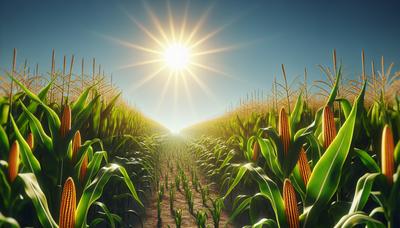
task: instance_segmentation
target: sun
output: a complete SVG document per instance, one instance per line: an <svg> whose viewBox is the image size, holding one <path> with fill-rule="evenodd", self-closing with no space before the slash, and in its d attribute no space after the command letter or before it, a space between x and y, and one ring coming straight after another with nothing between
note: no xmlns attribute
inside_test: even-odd
<svg viewBox="0 0 400 228"><path fill-rule="evenodd" d="M144 39L141 44L109 36L104 37L133 50L138 59L119 68L122 69L143 67L145 74L140 77L137 81L130 86L130 91L135 91L151 81L160 80L164 82L160 90L160 98L155 106L157 111L165 99L172 99L172 112L178 113L178 106L182 98L187 100L188 108L195 114L195 107L192 101L192 87L196 86L211 100L216 100L215 96L208 86L207 79L214 76L226 76L233 79L232 75L226 73L218 69L217 65L212 56L226 52L237 48L237 45L217 46L211 41L214 37L231 24L229 23L215 28L209 31L205 31L205 24L212 8L212 5L206 9L204 13L197 19L188 18L190 1L186 1L186 5L182 15L173 12L168 0L166 2L166 13L160 15L166 15L166 18L160 19L147 3L143 1L144 7L147 13L148 25L143 24L126 11L125 13L133 23L133 28L138 29L138 34L142 34ZM179 131L179 119L177 116L176 123L168 123L173 132ZM166 96L169 92L173 93L173 96Z"/></svg>
<svg viewBox="0 0 400 228"><path fill-rule="evenodd" d="M165 64L170 70L175 71L181 71L187 68L190 62L191 52L190 53L190 48L186 46L182 43L175 42L168 45L165 49L163 53L163 59L165 63Z"/></svg>

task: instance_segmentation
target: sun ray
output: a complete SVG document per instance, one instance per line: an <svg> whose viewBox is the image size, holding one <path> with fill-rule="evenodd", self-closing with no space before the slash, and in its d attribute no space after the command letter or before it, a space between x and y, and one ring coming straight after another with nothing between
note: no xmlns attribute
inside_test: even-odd
<svg viewBox="0 0 400 228"><path fill-rule="evenodd" d="M130 64L125 65L118 68L120 70L129 68L133 68L135 67L147 65L156 63L160 63L160 62L164 61L164 60L160 58L161 59L155 59L142 61Z"/></svg>
<svg viewBox="0 0 400 228"><path fill-rule="evenodd" d="M112 41L124 46L127 47L138 50L154 54L160 55L164 54L160 51L159 51L149 48L136 44L126 41L114 37L103 35L101 35L105 38Z"/></svg>
<svg viewBox="0 0 400 228"><path fill-rule="evenodd" d="M144 1L142 1L147 13L147 14L150 18L153 24L156 28L160 34L163 38L165 42L170 42L170 40L167 35L167 34L163 28L160 21L149 5L143 0Z"/></svg>
<svg viewBox="0 0 400 228"><path fill-rule="evenodd" d="M183 42L183 39L185 32L187 20L188 9L190 4L190 0L188 0L186 3L185 7L184 14L181 26L180 34L179 38L179 42Z"/></svg>
<svg viewBox="0 0 400 228"><path fill-rule="evenodd" d="M200 63L195 62L191 62L190 64L199 68L212 72L217 73L217 74L229 77L234 77L224 72L210 66L205 65Z"/></svg>
<svg viewBox="0 0 400 228"><path fill-rule="evenodd" d="M207 9L200 18L189 35L185 42L186 45L189 45L192 41L192 40L197 33L203 25L207 19L207 18L213 7L213 5L207 8Z"/></svg>
<svg viewBox="0 0 400 228"><path fill-rule="evenodd" d="M133 91L139 88L155 77L167 67L165 66L163 66L161 67L151 74L145 77L138 83L132 87L132 91Z"/></svg>
<svg viewBox="0 0 400 228"><path fill-rule="evenodd" d="M165 48L165 44L158 39L157 39L155 35L151 32L142 24L130 15L128 15L128 16L132 22L136 24L142 32L143 32L150 38L157 43L160 47Z"/></svg>
<svg viewBox="0 0 400 228"><path fill-rule="evenodd" d="M195 108L194 108L192 96L189 90L188 82L186 77L183 74L183 72L180 72L180 77L181 75L184 86L187 97L187 98L189 105L192 114L195 114Z"/></svg>
<svg viewBox="0 0 400 228"><path fill-rule="evenodd" d="M188 69L186 69L186 70L194 81L195 81L207 96L215 101L215 96L212 92L207 86L192 70Z"/></svg>
<svg viewBox="0 0 400 228"><path fill-rule="evenodd" d="M175 28L174 24L174 20L172 11L169 0L166 1L167 4L168 18L170 30L172 38L175 42L176 39Z"/></svg>
<svg viewBox="0 0 400 228"><path fill-rule="evenodd" d="M216 54L218 53L230 51L238 48L238 46L236 45L231 45L233 46L229 46L217 48L207 50L198 52L192 54L192 56L202 56L212 54Z"/></svg>
<svg viewBox="0 0 400 228"><path fill-rule="evenodd" d="M160 99L158 101L156 108L156 112L158 112L160 108L162 103L163 103L165 96L166 93L168 88L169 88L169 86L172 76L173 72L172 74L171 70L167 77L167 80L162 89L162 91L160 95Z"/></svg>

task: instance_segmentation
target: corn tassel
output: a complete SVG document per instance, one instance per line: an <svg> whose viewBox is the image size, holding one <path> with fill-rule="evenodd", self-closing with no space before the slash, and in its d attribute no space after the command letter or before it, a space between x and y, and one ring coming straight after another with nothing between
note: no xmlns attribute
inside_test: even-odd
<svg viewBox="0 0 400 228"><path fill-rule="evenodd" d="M299 228L299 215L297 205L297 201L295 191L289 179L285 179L283 189L283 196L285 207L285 213L287 218L288 224L290 228Z"/></svg>
<svg viewBox="0 0 400 228"><path fill-rule="evenodd" d="M288 118L286 114L285 109L282 107L280 111L279 118L279 133L283 146L284 154L286 155L288 152L290 141L290 136L289 127Z"/></svg>
<svg viewBox="0 0 400 228"><path fill-rule="evenodd" d="M81 146L81 135L79 130L75 133L72 143L72 161L76 162L77 153Z"/></svg>
<svg viewBox="0 0 400 228"><path fill-rule="evenodd" d="M88 162L88 158L87 154L85 154L81 165L80 173L79 178L82 183L84 179L86 174Z"/></svg>
<svg viewBox="0 0 400 228"><path fill-rule="evenodd" d="M300 173L301 176L305 185L306 187L311 174L311 170L309 165L308 162L307 156L303 148L302 148L299 154L299 158L298 162Z"/></svg>
<svg viewBox="0 0 400 228"><path fill-rule="evenodd" d="M31 150L32 152L34 145L34 137L32 133L30 132L27 137L26 140L26 141L29 146L29 147Z"/></svg>
<svg viewBox="0 0 400 228"><path fill-rule="evenodd" d="M8 166L9 170L9 178L11 182L15 182L14 181L18 174L19 164L19 156L20 152L19 145L18 141L14 141L14 142L11 147L9 155L9 162Z"/></svg>
<svg viewBox="0 0 400 228"><path fill-rule="evenodd" d="M68 134L71 129L71 110L69 106L67 104L64 108L61 120L60 133L61 137L64 138L65 138L67 134Z"/></svg>
<svg viewBox="0 0 400 228"><path fill-rule="evenodd" d="M334 113L332 111L329 106L325 106L324 110L323 111L323 119L322 123L323 133L323 137L324 147L327 148L328 148L336 136L337 133L335 123L334 117Z"/></svg>
<svg viewBox="0 0 400 228"><path fill-rule="evenodd" d="M260 150L258 140L256 139L253 146L253 152L252 159L254 162L257 161L259 153L259 148Z"/></svg>
<svg viewBox="0 0 400 228"><path fill-rule="evenodd" d="M384 127L382 135L381 153L381 158L382 172L387 178L389 183L391 184L393 183L394 165L394 141L392 131L390 127L386 124Z"/></svg>
<svg viewBox="0 0 400 228"><path fill-rule="evenodd" d="M76 194L75 185L73 180L70 176L66 181L64 185L61 200L60 212L59 223L59 227L62 228L74 228L75 224L75 220L76 200Z"/></svg>

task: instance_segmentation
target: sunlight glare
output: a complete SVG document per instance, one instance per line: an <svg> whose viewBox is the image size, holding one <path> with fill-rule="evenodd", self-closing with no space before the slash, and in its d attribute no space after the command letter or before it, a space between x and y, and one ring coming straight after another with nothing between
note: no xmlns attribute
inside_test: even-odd
<svg viewBox="0 0 400 228"><path fill-rule="evenodd" d="M167 66L172 70L177 71L185 69L188 65L190 61L190 53L189 48L184 45L180 43L174 43L172 44L171 44L165 49L164 54L164 60Z"/></svg>

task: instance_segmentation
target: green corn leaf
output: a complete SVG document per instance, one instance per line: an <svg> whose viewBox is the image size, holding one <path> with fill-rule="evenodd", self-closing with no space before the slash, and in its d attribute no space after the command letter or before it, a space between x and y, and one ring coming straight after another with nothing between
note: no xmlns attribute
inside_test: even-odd
<svg viewBox="0 0 400 228"><path fill-rule="evenodd" d="M284 209L284 205L282 197L280 191L275 183L265 175L263 171L260 167L256 167L253 163L248 163L241 166L240 167L234 180L223 198L226 198L229 194L237 185L242 179L246 172L250 172L252 176L257 182L261 193L265 198L269 200L274 210L276 219L280 227L286 227L287 225L286 217Z"/></svg>
<svg viewBox="0 0 400 228"><path fill-rule="evenodd" d="M49 210L46 197L40 187L37 180L35 175L31 173L22 173L24 174L19 174L18 176L22 181L24 186L25 192L31 200L35 208L36 212L36 214L40 222L43 227L58 227L57 223L56 223L51 215L50 210Z"/></svg>
<svg viewBox="0 0 400 228"><path fill-rule="evenodd" d="M8 179L5 173L0 169L0 203L6 208L8 208L10 202L11 192L11 188L9 184Z"/></svg>
<svg viewBox="0 0 400 228"><path fill-rule="evenodd" d="M0 146L1 150L0 151L0 155L4 155L8 154L8 152L10 149L10 147L7 135L5 131L1 125L0 126ZM1 156L0 157L1 159Z"/></svg>
<svg viewBox="0 0 400 228"><path fill-rule="evenodd" d="M340 99L336 99L340 102L342 110L346 119L347 119L351 111L351 107L352 108L350 103L347 99L341 98Z"/></svg>
<svg viewBox="0 0 400 228"><path fill-rule="evenodd" d="M22 163L26 169L35 174L40 172L41 168L39 161L36 159L24 138L21 134L12 116L10 116L10 117L15 134L20 146L20 150L21 152L20 154Z"/></svg>
<svg viewBox="0 0 400 228"><path fill-rule="evenodd" d="M0 211L0 227L6 227L15 228L19 228L20 226L17 221L13 218L4 216Z"/></svg>
<svg viewBox="0 0 400 228"><path fill-rule="evenodd" d="M96 175L100 168L101 162L102 164L103 158L107 162L108 160L106 151L98 151L94 153L92 159L89 161L87 169L87 177L86 177L88 181L86 182L86 186L87 186L95 175ZM80 173L80 169L83 158L78 164L79 164L78 167L75 167L76 170L79 170L75 173Z"/></svg>
<svg viewBox="0 0 400 228"><path fill-rule="evenodd" d="M268 127L269 128L264 128L262 129L263 133L266 137L271 139L271 141L275 144L277 155L277 159L278 157L279 164L283 164L284 162L285 157L284 154L282 142L278 134L274 128Z"/></svg>
<svg viewBox="0 0 400 228"><path fill-rule="evenodd" d="M395 164L400 165L400 141L399 141L396 146L394 150L394 158Z"/></svg>
<svg viewBox="0 0 400 228"><path fill-rule="evenodd" d="M112 214L104 203L98 201L93 204L96 205L100 207L103 211L106 216L107 219L111 228L115 228L115 224L114 219L112 215Z"/></svg>
<svg viewBox="0 0 400 228"><path fill-rule="evenodd" d="M289 125L290 127L290 135L293 140L294 133L298 124L301 120L301 116L303 112L304 102L302 98L302 93L300 93L298 97L294 108L291 114L290 115Z"/></svg>
<svg viewBox="0 0 400 228"><path fill-rule="evenodd" d="M265 218L260 219L257 223L256 223L251 226L251 228L277 228L279 227L274 220Z"/></svg>
<svg viewBox="0 0 400 228"><path fill-rule="evenodd" d="M381 228L385 228L386 226L382 223L376 219L372 218L363 212L355 212L351 214L344 216L335 226L335 228L350 228L363 224L368 226L366 227Z"/></svg>
<svg viewBox="0 0 400 228"><path fill-rule="evenodd" d="M30 122L30 126L31 130L34 135L36 139L38 139L41 144L45 146L47 150L52 151L53 149L53 142L51 138L46 134L40 122L25 106L21 101L20 104L26 114L27 117Z"/></svg>
<svg viewBox="0 0 400 228"><path fill-rule="evenodd" d="M335 97L336 98L339 87L340 80L341 74L341 66L340 66L338 71L337 72L335 83L332 89L330 94L326 105L332 106L334 101L335 101Z"/></svg>
<svg viewBox="0 0 400 228"><path fill-rule="evenodd" d="M353 200L348 214L351 214L356 212L357 211L361 211L364 207L370 195L373 185L374 181L377 176L382 175L379 173L367 173L361 177L357 182L357 184Z"/></svg>
<svg viewBox="0 0 400 228"><path fill-rule="evenodd" d="M102 111L101 116L102 119L109 115L113 107L115 106L116 102L120 96L122 94L120 93L116 95L107 106L107 107Z"/></svg>
<svg viewBox="0 0 400 228"><path fill-rule="evenodd" d="M356 148L354 150L356 155L360 158L361 161L369 171L374 173L376 172L380 172L380 168L375 161L366 151Z"/></svg>
<svg viewBox="0 0 400 228"><path fill-rule="evenodd" d="M284 176L280 166L278 162L278 159L275 152L274 153L274 148L270 140L268 139L261 139L259 140L260 150L262 155L265 159L268 165L267 167L279 178L282 180L284 179Z"/></svg>
<svg viewBox="0 0 400 228"><path fill-rule="evenodd" d="M362 104L365 88L365 83L363 89L363 90L356 100L351 112L335 138L315 166L312 173L306 189L306 199L305 203L306 205L304 213L304 226L307 227L314 223L320 213L330 200L335 193L338 187L340 179L342 168L349 152L351 146L355 123L356 122L357 112L360 108L358 107Z"/></svg>
<svg viewBox="0 0 400 228"><path fill-rule="evenodd" d="M93 111L93 108L100 98L100 97L98 94L89 104L76 115L76 118L73 117L74 121L72 123L71 130L68 135L67 138L68 139L67 141L71 140L76 131L80 129L83 124L87 121Z"/></svg>
<svg viewBox="0 0 400 228"><path fill-rule="evenodd" d="M71 112L72 116L76 116L84 107L88 97L90 91L93 87L95 85L92 85L84 90L82 94L78 97L78 99L74 102L73 103L71 107Z"/></svg>
<svg viewBox="0 0 400 228"><path fill-rule="evenodd" d="M79 201L76 213L76 220L75 227L86 227L86 221L88 212L91 205L100 198L105 185L106 185L111 176L113 176L115 172L119 172L123 177L123 179L130 191L135 200L143 207L143 205L138 196L132 182L129 177L128 173L126 171L123 167L116 164L110 164L100 169L98 173L94 180L85 188Z"/></svg>
<svg viewBox="0 0 400 228"><path fill-rule="evenodd" d="M252 197L249 197L245 195L240 195L235 198L232 208L233 208L233 210L230 214L229 221L233 221L236 217L244 212L244 211L249 209L249 205ZM238 202L240 202L239 205L238 204L237 206ZM240 201L241 199L241 203ZM245 200L242 200L243 199Z"/></svg>
<svg viewBox="0 0 400 228"><path fill-rule="evenodd" d="M38 103L44 108L48 115L50 125L50 129L52 134L52 137L56 137L58 134L60 126L60 119L59 119L57 114L53 109L48 106L36 95L27 88L20 82L14 78L10 76L9 76L31 99Z"/></svg>
<svg viewBox="0 0 400 228"><path fill-rule="evenodd" d="M42 89L38 94L37 96L40 100L44 102L48 92L51 87L52 83L53 82L49 82L47 86ZM35 113L38 105L40 104L37 102L30 102L27 108L31 113ZM24 122L28 121L26 118L26 114L24 113L20 115L17 120L16 123L20 126L24 125Z"/></svg>

